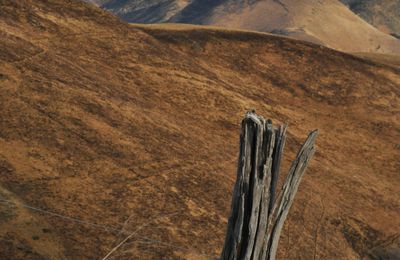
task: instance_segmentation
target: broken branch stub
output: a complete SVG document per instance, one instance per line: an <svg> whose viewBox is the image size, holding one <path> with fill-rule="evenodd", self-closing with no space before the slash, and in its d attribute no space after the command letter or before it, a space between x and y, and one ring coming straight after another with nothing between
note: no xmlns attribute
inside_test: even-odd
<svg viewBox="0 0 400 260"><path fill-rule="evenodd" d="M315 151L315 141L318 131L311 132L293 162L282 189L278 198L276 198L276 187L278 182L280 165L286 137L286 126L273 127L272 122L252 112L248 112L242 122L242 130L240 138L240 152L238 161L237 178L232 198L231 213L228 223L224 247L221 256L221 260L264 259L271 260L275 259L278 242L283 225L292 204L301 179L310 160Z"/></svg>

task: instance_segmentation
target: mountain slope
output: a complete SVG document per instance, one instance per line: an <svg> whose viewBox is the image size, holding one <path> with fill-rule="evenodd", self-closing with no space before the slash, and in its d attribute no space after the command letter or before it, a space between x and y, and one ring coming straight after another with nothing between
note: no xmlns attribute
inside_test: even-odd
<svg viewBox="0 0 400 260"><path fill-rule="evenodd" d="M123 19L130 22L141 23L153 23L166 22L173 16L179 12L189 4L193 1L191 0L148 0L130 1L110 0L106 0L102 3L95 3L105 9L110 11L116 14Z"/></svg>
<svg viewBox="0 0 400 260"><path fill-rule="evenodd" d="M195 18L193 18L195 23L220 26L224 27L275 33L287 35L296 38L310 41L318 43L340 50L350 52L363 52L400 53L400 41L379 31L358 17L339 2L319 0L311 0L290 1L286 0L278 1L273 0L265 1L254 1L250 4L246 4L242 1L229 0L231 1L226 1L215 8L205 18L200 21ZM172 18L172 21L179 22L190 22L191 17L197 17L190 11L186 7L176 19ZM199 10L196 6L192 10Z"/></svg>
<svg viewBox="0 0 400 260"><path fill-rule="evenodd" d="M255 0L251 1L235 0L221 0L215 1L191 0L179 1L173 0L129 1L113 0L102 5L102 7L118 15L128 22L139 23L152 23L167 22L212 25L228 28L242 29L286 35L298 39L310 41L343 51L350 52L368 52L392 54L400 54L400 41L393 37L376 29L351 11L343 4L338 1L324 0L301 0L297 1L285 0ZM399 8L392 8L391 11L385 9L381 14L395 12Z"/></svg>
<svg viewBox="0 0 400 260"><path fill-rule="evenodd" d="M240 121L245 111L252 108L275 121L289 123L288 142L283 166L285 170L309 130L319 128L318 150L304 178L285 227L279 249L279 259L358 259L362 256L384 254L399 250L399 193L400 74L399 70L311 44L264 34L181 26L131 26L92 6L72 0L14 0L1 2L0 7L0 236L0 254L2 259L57 258L75 259L104 257L112 248L133 232L138 232L113 255L120 259L207 259L219 254L222 246L235 176Z"/></svg>
<svg viewBox="0 0 400 260"><path fill-rule="evenodd" d="M400 39L400 0L340 0L344 3L349 6L350 9L364 19L377 28L385 32L393 35Z"/></svg>

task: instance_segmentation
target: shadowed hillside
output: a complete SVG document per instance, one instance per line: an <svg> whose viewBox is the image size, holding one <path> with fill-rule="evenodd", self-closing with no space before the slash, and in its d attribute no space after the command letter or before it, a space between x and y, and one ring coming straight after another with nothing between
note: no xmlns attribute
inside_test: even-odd
<svg viewBox="0 0 400 260"><path fill-rule="evenodd" d="M399 248L400 218L399 190L400 122L400 70L312 44L265 34L181 26L130 26L93 6L71 0L13 0L0 3L0 259L65 259L101 258L128 235L137 232L113 255L117 259L208 259L219 255L222 246L235 176L240 121L245 111L252 108L277 123L289 123L288 140L283 168L286 170L309 130L319 128L318 150L300 186L299 192L284 228L279 248L279 259L357 259L361 256L395 254Z"/></svg>
<svg viewBox="0 0 400 260"><path fill-rule="evenodd" d="M174 22L197 23L208 25L214 25L224 27L266 32L285 35L298 39L310 41L343 51L350 52L362 52L395 53L400 54L400 41L386 34L379 31L360 18L338 1L322 0L302 0L296 1L286 0L278 1L274 0L260 1L242 1L228 0L221 3L210 11L206 12L200 11L198 7L192 5L187 7L179 14L170 20ZM204 18L198 19L199 16Z"/></svg>
<svg viewBox="0 0 400 260"><path fill-rule="evenodd" d="M342 1L350 5L350 9L338 0L259 0L246 1L242 0L220 0L216 1L192 0L160 0L144 1L122 0L105 0L101 7L114 13L126 21L133 23L157 23L166 22L221 26L227 28L266 32L289 36L297 39L309 41L347 52L364 52L394 54L400 54L400 41L394 37L386 33L391 31L381 32L351 11L357 9L363 18L368 14L367 21L375 20L383 26L386 22L387 26L395 27L398 19L394 14L398 14L397 0L389 4L371 0L365 1ZM361 6L365 7L360 10Z"/></svg>
<svg viewBox="0 0 400 260"><path fill-rule="evenodd" d="M168 20L192 2L192 0L144 0L134 1L126 0L128 1L112 0L105 0L101 3L94 3L105 9L110 11L114 13L126 21L140 23L151 23L164 22Z"/></svg>
<svg viewBox="0 0 400 260"><path fill-rule="evenodd" d="M400 0L340 0L344 3L348 5L350 9L364 19L377 28L385 32L393 35L400 39Z"/></svg>

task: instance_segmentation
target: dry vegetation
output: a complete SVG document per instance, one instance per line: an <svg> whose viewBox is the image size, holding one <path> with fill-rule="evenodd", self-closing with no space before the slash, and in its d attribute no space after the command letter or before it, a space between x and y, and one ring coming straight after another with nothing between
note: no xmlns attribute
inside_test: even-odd
<svg viewBox="0 0 400 260"><path fill-rule="evenodd" d="M211 1L195 0L103 0L99 5L128 22L135 23L179 23L209 25L227 28L266 32L270 32L316 43L345 52L368 52L400 55L400 41L388 33L395 35L396 31L381 30L385 24L395 26L399 19L398 1L388 0L342 0L342 2L338 0L263 0L242 1L234 0L215 0ZM371 26L376 24L377 28ZM361 14L360 18L356 13Z"/></svg>
<svg viewBox="0 0 400 260"><path fill-rule="evenodd" d="M279 259L358 259L362 256L382 254L399 249L400 215L400 162L400 70L304 42L262 34L197 28L166 29L127 25L94 7L72 0L8 0L0 2L0 195L15 204L0 203L0 256L6 259L101 258L131 232L138 231L116 254L117 258L157 259L204 258L199 252L217 256L222 248L235 174L238 145L239 123L246 109L253 108L278 123L286 122L290 124L284 170L309 130L319 128L318 150L304 178L283 232L279 249ZM22 203L92 223L98 226L85 224L24 208Z"/></svg>
<svg viewBox="0 0 400 260"><path fill-rule="evenodd" d="M387 53L400 55L400 41L388 34L382 32L375 28L359 17L339 1L323 0L299 0L295 1L287 0L278 1L274 0L268 0L266 1L256 1L251 5L247 7L242 7L239 1L228 1L217 8L216 7L203 23L225 27L277 33L290 36L297 39L304 40L316 43L342 51L349 52L364 52Z"/></svg>
<svg viewBox="0 0 400 260"><path fill-rule="evenodd" d="M373 60L373 61L385 64L390 66L394 66L395 67L400 68L400 56L398 55L383 54L371 53L355 53L354 55L367 59Z"/></svg>
<svg viewBox="0 0 400 260"><path fill-rule="evenodd" d="M395 0L341 0L341 2L349 6L350 9L375 27L379 29L384 32L395 35L398 37L400 36L400 1Z"/></svg>

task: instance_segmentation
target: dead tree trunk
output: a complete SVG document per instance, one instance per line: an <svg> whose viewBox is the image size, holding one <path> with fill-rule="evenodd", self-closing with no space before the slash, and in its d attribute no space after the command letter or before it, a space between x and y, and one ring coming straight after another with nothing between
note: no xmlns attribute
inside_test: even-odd
<svg viewBox="0 0 400 260"><path fill-rule="evenodd" d="M229 219L224 247L221 257L222 260L263 259L271 260L275 259L278 242L283 225L293 201L301 179L310 160L315 150L314 144L318 131L312 131L298 153L296 158L291 167L279 196L276 198L276 188L278 180L280 164L286 136L286 126L274 128L271 121L249 112L242 121L242 131L240 141L240 153L238 162L237 179L233 194L231 209L231 215Z"/></svg>

